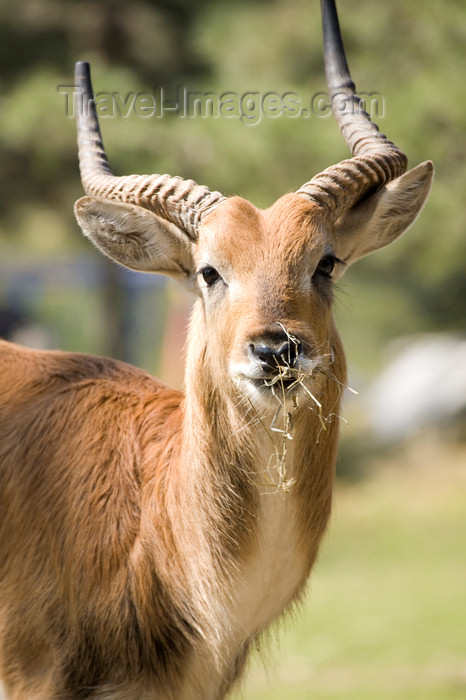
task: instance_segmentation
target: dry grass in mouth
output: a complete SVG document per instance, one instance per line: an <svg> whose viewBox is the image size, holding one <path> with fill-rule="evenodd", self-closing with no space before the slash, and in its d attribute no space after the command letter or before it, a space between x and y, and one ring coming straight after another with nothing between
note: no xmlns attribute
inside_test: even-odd
<svg viewBox="0 0 466 700"><path fill-rule="evenodd" d="M248 400L271 442L273 446L273 452L270 457L265 471L266 483L260 486L274 489L264 493L288 493L292 488L296 480L288 477L287 460L288 447L294 436L294 415L299 406L299 394L300 388L314 407L321 425L321 430L326 431L327 423L334 414L324 417L322 404L306 385L305 380L312 377L312 371L307 374L298 368L291 366L291 343L296 347L295 357L300 343L281 323L277 321L290 342L288 356L281 355L283 365L276 360L277 368L277 373L273 378L263 381L264 386L270 387L272 395L278 404L269 428L268 428L248 397ZM280 435L281 439L278 446L270 432ZM287 399L291 400L291 409L287 408ZM353 392L358 393L349 387L343 386ZM340 420L342 416L337 416Z"/></svg>
<svg viewBox="0 0 466 700"><path fill-rule="evenodd" d="M281 437L279 445L271 438L275 450L270 457L266 470L267 485L272 486L275 492L288 493L295 482L295 478L288 478L287 469L287 455L289 443L294 438L294 415L299 406L299 388L303 389L306 394L315 405L322 429L327 430L322 413L322 404L305 385L304 381L307 376L302 372L288 365L281 365L277 363L278 373L270 380L265 380L264 385L270 387L272 395L278 404L269 429ZM290 409L287 408L287 398L291 400L292 404Z"/></svg>

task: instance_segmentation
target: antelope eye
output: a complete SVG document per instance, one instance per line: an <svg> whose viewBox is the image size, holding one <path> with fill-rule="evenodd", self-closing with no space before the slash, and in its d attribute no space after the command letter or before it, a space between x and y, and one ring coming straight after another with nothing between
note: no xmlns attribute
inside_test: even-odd
<svg viewBox="0 0 466 700"><path fill-rule="evenodd" d="M316 273L321 274L327 277L330 277L334 269L335 264L336 260L335 256L331 255L327 255L322 258L318 266L317 265Z"/></svg>
<svg viewBox="0 0 466 700"><path fill-rule="evenodd" d="M206 266L200 270L200 274L201 274L205 282L209 287L213 285L220 277L219 273L212 267Z"/></svg>

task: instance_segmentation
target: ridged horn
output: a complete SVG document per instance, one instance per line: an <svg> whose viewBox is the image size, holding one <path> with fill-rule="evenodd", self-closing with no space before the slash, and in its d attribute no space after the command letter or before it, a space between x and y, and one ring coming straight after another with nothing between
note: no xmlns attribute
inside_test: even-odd
<svg viewBox="0 0 466 700"><path fill-rule="evenodd" d="M369 191L375 189L400 176L407 170L407 159L405 154L392 143L385 135L381 133L364 110L360 99L357 95L347 64L334 0L321 0L324 58L327 85L333 111L343 136L354 157L331 167L314 177L299 189L298 193L324 206L334 220L355 204Z"/></svg>
<svg viewBox="0 0 466 700"><path fill-rule="evenodd" d="M98 121L91 81L89 62L77 62L75 68L75 82L79 97L77 112L77 134L80 170L83 187L87 194L113 201L129 202L150 210L183 229L191 238L196 239L198 227L203 215L226 198L219 192L213 192L206 187L197 185L194 181L168 175L134 175L118 177L112 174L104 149Z"/></svg>

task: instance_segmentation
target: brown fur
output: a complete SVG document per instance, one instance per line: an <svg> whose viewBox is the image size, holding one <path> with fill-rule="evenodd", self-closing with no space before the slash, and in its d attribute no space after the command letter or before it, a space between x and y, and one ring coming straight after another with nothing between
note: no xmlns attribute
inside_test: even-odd
<svg viewBox="0 0 466 700"><path fill-rule="evenodd" d="M309 300L292 289L300 259L314 243L308 220L309 204L302 201L306 214L302 232L284 246L287 209L272 227L269 213L257 213L254 244L260 254L253 279L249 266L241 270L242 236L251 206L240 202L232 224L239 235L215 241L216 248L247 281L226 325L219 312L207 313L202 299L197 302L189 341L186 397L138 370L112 360L83 355L32 351L2 342L0 346L2 388L0 402L0 548L0 669L10 697L43 699L100 697L129 698L222 698L242 667L249 642L294 599L305 583L329 514L338 420L330 418L325 434L311 406L298 409L292 465L297 485L289 494L262 494L264 431L251 408L240 400L226 373L227 351L242 352L243 336L271 326L277 318L293 332L301 332L315 348L332 343L337 360L315 383L326 414L338 413L340 384L345 381L344 364L327 302ZM272 600L256 628L242 629L235 621L235 609L250 592L241 576L261 547L257 521L263 499L286 501L287 519L292 511L297 524L294 541L288 543L301 566L289 591L285 585L284 599ZM254 280L259 278L268 302L259 305ZM228 251L228 240L239 244ZM272 228L278 245L271 245Z"/></svg>
<svg viewBox="0 0 466 700"><path fill-rule="evenodd" d="M184 264L173 263L174 274L199 294L193 313L188 344L185 395L172 390L145 373L119 362L85 355L32 351L0 341L0 673L11 700L77 700L85 697L124 700L221 700L242 671L250 643L296 600L304 588L330 514L341 392L346 380L345 359L331 315L332 283L316 271L330 245L338 253L338 238L318 206L297 195L287 195L263 213L241 198L225 200L205 218L195 243L160 222L153 223L150 212L88 198L81 200L80 220L86 233L109 255L130 266L167 270L176 251ZM293 441L270 430L277 403L270 397L257 405L235 383L231 367L248 361L248 349L256 339L276 339L284 330L300 339L307 359L315 364L305 383L315 400L303 393L294 414ZM207 289L197 272L204 263L220 269L224 281ZM285 439L287 488L274 484ZM130 232L134 216L138 222L128 250L119 226Z"/></svg>

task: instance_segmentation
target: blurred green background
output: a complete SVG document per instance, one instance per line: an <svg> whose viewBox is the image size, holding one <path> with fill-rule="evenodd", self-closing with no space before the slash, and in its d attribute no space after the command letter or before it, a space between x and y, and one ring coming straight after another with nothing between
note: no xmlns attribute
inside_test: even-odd
<svg viewBox="0 0 466 700"><path fill-rule="evenodd" d="M72 213L73 202L82 195L77 166L74 119L67 115L63 86L72 86L74 61L91 61L95 92L152 93L162 85L167 99L175 99L178 85L192 92L231 93L296 93L303 101L324 90L319 6L316 0L139 0L130 3L116 0L0 0L0 321L18 340L66 349L110 354L133 362L181 387L181 357L188 301L173 283L124 271L108 263L82 238ZM464 430L451 435L435 428L396 448L380 448L368 434L361 412L352 401L346 411L351 424L343 429L335 522L312 580L311 603L284 641L278 668L266 679L254 665L241 697L253 700L352 698L458 698L466 696L465 524ZM353 385L364 390L386 360L388 344L397 337L425 333L465 333L466 239L464 232L466 97L464 91L466 9L463 0L395 0L383 3L341 0L339 9L349 63L359 91L383 95L384 113L377 123L408 155L412 166L430 157L437 166L432 196L415 227L396 244L356 264L336 291L336 316L346 346ZM161 118L143 118L132 111L127 117L102 118L104 142L115 174L163 172L180 175L228 194L240 194L262 208L349 154L332 117L265 116L253 124L239 118L201 118L167 113Z"/></svg>

